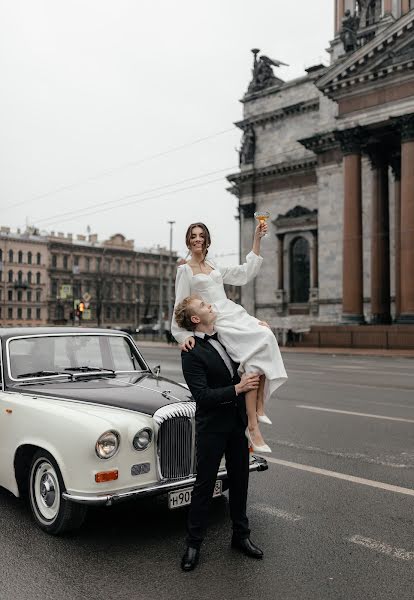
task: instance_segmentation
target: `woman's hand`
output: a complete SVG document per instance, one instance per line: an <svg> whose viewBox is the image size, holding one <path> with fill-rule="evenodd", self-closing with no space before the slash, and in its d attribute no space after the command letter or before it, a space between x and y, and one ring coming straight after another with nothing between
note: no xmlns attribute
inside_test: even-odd
<svg viewBox="0 0 414 600"><path fill-rule="evenodd" d="M267 322L263 321L259 321L259 325L264 326L270 329L270 325Z"/></svg>
<svg viewBox="0 0 414 600"><path fill-rule="evenodd" d="M268 233L268 226L266 221L262 221L264 222L259 222L255 230L255 238L261 239L263 237Z"/></svg>
<svg viewBox="0 0 414 600"><path fill-rule="evenodd" d="M193 348L195 344L195 340L194 336L191 336L187 337L183 343L184 344L179 345L180 349L183 351L187 352Z"/></svg>

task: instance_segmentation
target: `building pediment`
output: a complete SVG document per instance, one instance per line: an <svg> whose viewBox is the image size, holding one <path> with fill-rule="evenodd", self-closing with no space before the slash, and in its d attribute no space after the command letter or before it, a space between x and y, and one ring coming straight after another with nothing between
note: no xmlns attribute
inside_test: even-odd
<svg viewBox="0 0 414 600"><path fill-rule="evenodd" d="M395 76L401 79L405 77L413 78L414 54L414 11L411 11L380 32L370 41L363 46L344 58L337 61L316 83L317 87L322 90L324 94L331 98L336 99L359 89L384 85L385 79Z"/></svg>

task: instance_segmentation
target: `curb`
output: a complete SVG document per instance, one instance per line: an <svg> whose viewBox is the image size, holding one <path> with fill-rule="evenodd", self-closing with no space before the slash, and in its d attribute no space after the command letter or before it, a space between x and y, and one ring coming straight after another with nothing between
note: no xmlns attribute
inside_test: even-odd
<svg viewBox="0 0 414 600"><path fill-rule="evenodd" d="M341 355L375 357L397 357L410 358L414 359L414 350L394 349L368 348L354 348L332 347L328 348L312 347L280 347L281 354L308 354L331 355ZM172 345L165 342L149 341L142 341L136 340L139 347L166 348L180 352L178 345Z"/></svg>

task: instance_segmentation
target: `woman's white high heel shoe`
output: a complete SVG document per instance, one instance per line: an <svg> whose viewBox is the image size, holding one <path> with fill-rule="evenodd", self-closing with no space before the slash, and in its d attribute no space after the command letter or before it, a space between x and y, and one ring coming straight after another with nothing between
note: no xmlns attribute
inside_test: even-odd
<svg viewBox="0 0 414 600"><path fill-rule="evenodd" d="M255 445L253 442L248 428L246 428L245 434L248 440L250 446L252 447L253 451L263 453L271 453L272 451L270 447L266 444L259 446Z"/></svg>
<svg viewBox="0 0 414 600"><path fill-rule="evenodd" d="M257 414L257 420L261 423L272 425L272 422L267 415L261 415Z"/></svg>

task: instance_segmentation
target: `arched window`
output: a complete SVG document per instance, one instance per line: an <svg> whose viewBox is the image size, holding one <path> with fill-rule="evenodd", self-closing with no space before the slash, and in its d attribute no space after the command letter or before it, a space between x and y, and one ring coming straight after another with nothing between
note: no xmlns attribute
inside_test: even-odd
<svg viewBox="0 0 414 600"><path fill-rule="evenodd" d="M27 256L27 260L28 264L32 264L32 252L29 251Z"/></svg>
<svg viewBox="0 0 414 600"><path fill-rule="evenodd" d="M18 253L18 263L21 264L23 263L23 253L24 252L20 251Z"/></svg>
<svg viewBox="0 0 414 600"><path fill-rule="evenodd" d="M8 272L8 281L9 283L13 282L13 272L14 271L10 270Z"/></svg>
<svg viewBox="0 0 414 600"><path fill-rule="evenodd" d="M21 284L23 280L23 275L22 271L19 271L18 274L18 283Z"/></svg>
<svg viewBox="0 0 414 600"><path fill-rule="evenodd" d="M8 257L9 255L9 262L12 263L13 261L13 250L9 250Z"/></svg>
<svg viewBox="0 0 414 600"><path fill-rule="evenodd" d="M30 270L27 274L27 278L28 284L32 284L32 273Z"/></svg>
<svg viewBox="0 0 414 600"><path fill-rule="evenodd" d="M41 254L38 252L36 256L36 262L39 266L41 263Z"/></svg>
<svg viewBox="0 0 414 600"><path fill-rule="evenodd" d="M38 271L38 273L36 273L36 284L40 284L41 282L41 275Z"/></svg>
<svg viewBox="0 0 414 600"><path fill-rule="evenodd" d="M293 303L307 303L309 300L310 276L310 251L308 241L302 237L298 237L292 241L290 248L290 301Z"/></svg>

